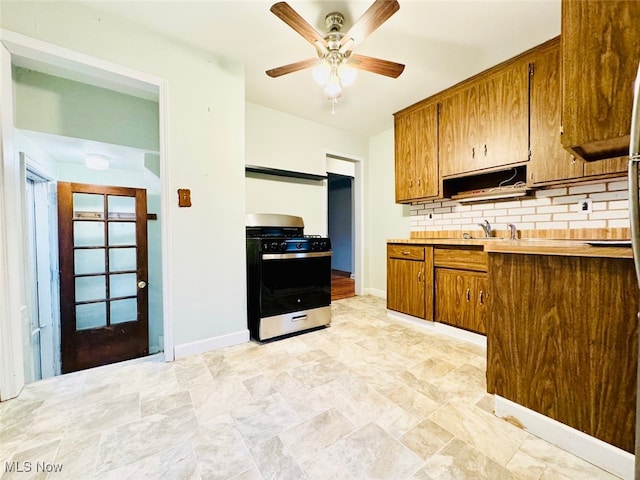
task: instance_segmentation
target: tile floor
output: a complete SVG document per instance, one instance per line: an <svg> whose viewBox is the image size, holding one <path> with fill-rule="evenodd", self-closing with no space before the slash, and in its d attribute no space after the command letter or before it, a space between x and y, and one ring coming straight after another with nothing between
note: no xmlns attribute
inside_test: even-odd
<svg viewBox="0 0 640 480"><path fill-rule="evenodd" d="M365 295L334 302L332 327L264 345L249 343L178 360L173 363L148 362L112 366L63 376L28 385L17 399L0 404L0 479L230 479L237 480L308 479L523 480L612 479L617 478L491 415L493 399L485 393L485 349L388 320L383 300Z"/></svg>

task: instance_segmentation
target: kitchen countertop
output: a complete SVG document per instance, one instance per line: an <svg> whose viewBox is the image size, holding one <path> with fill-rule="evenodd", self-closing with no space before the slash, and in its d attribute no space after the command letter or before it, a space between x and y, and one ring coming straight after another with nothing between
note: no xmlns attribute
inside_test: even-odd
<svg viewBox="0 0 640 480"><path fill-rule="evenodd" d="M489 239L481 238L464 239L460 238L425 238L393 239L387 240L387 243L422 245L481 246L488 253L511 253L518 254L551 255L610 258L633 258L631 247L623 246L593 246L588 244L586 240L571 240L529 239L509 240L493 237Z"/></svg>

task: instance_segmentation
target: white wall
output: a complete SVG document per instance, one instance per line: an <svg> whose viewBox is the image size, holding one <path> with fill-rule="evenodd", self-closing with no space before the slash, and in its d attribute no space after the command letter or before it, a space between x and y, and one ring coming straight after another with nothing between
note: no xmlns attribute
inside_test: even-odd
<svg viewBox="0 0 640 480"><path fill-rule="evenodd" d="M409 236L410 225L409 208L395 203L394 142L394 129L389 129L369 139L369 158L366 164L366 233L365 264L367 265L366 288L372 294L386 297L386 240L394 238L405 238Z"/></svg>
<svg viewBox="0 0 640 480"><path fill-rule="evenodd" d="M169 265L172 284L169 292L176 346L246 330L244 230L245 197L244 192L244 74L242 66L213 58L205 52L186 48L162 36L146 31L104 12L96 13L87 5L74 2L2 2L1 27L165 79L168 83L167 98L168 173L170 208L165 214L169 227ZM177 188L191 188L193 205L190 209L177 207Z"/></svg>
<svg viewBox="0 0 640 480"><path fill-rule="evenodd" d="M17 128L61 135L67 137L80 138L154 151L158 150L159 135L158 122L158 103L106 89L14 66L13 71L15 107L15 123Z"/></svg>
<svg viewBox="0 0 640 480"><path fill-rule="evenodd" d="M326 152L339 152L345 155L365 158L367 154L367 141L365 137L280 112L263 106L246 103L246 164L320 175L326 175ZM253 174L246 177L246 213L283 213L302 216L305 223L305 233L327 235L327 181L300 180Z"/></svg>

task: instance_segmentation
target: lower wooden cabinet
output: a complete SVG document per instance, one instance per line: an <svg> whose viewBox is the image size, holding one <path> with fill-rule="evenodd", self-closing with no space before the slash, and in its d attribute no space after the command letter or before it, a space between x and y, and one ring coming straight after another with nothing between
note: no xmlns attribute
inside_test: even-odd
<svg viewBox="0 0 640 480"><path fill-rule="evenodd" d="M423 319L431 320L433 315L433 248L429 247L400 244L388 244L387 249L387 308L392 310Z"/></svg>
<svg viewBox="0 0 640 480"><path fill-rule="evenodd" d="M637 282L632 259L490 253L489 258L489 283L493 293L487 321L487 387L489 391L631 453L634 449L637 381L638 329L636 314L640 306Z"/></svg>
<svg viewBox="0 0 640 480"><path fill-rule="evenodd" d="M436 292L435 305L435 317L437 321L483 334L486 334L485 321L485 306L487 298L487 273L443 268L436 268L435 275Z"/></svg>
<svg viewBox="0 0 640 480"><path fill-rule="evenodd" d="M487 285L487 274L488 258L482 247L460 247L443 246L434 248L435 284L435 321L440 322L482 334L486 334L485 321L486 312L489 295Z"/></svg>

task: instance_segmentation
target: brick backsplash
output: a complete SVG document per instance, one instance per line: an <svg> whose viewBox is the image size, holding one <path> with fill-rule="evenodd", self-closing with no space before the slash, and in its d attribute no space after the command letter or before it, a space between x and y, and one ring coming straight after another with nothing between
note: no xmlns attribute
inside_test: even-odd
<svg viewBox="0 0 640 480"><path fill-rule="evenodd" d="M477 224L487 219L495 229L506 229L507 223L514 223L519 230L546 230L629 228L628 197L628 181L619 179L571 186L555 187L535 191L532 197L502 201L471 204L464 205L456 201L445 199L412 204L410 208L412 232L451 230L470 231L481 230ZM578 202L590 198L592 205L592 213L579 212Z"/></svg>

